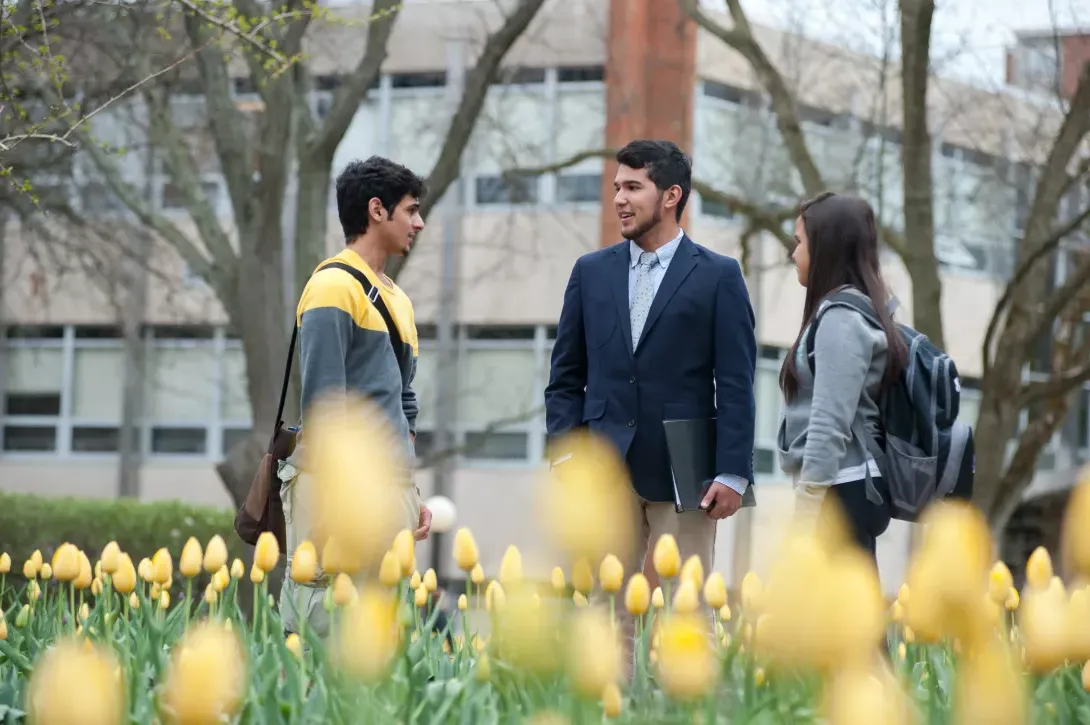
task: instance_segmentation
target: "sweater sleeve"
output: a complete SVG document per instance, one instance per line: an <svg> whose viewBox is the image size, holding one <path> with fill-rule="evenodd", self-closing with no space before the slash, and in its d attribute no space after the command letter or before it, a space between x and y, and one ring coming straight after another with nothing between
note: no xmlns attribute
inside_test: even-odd
<svg viewBox="0 0 1090 725"><path fill-rule="evenodd" d="M357 327L354 318L357 311L352 286L358 284L350 276L338 270L323 270L313 276L303 293L299 307L299 347L301 382L301 407L305 415L311 404L327 393L344 394L347 389L346 361L353 334Z"/></svg>
<svg viewBox="0 0 1090 725"><path fill-rule="evenodd" d="M851 425L856 415L865 381L873 356L873 341L867 323L857 312L841 307L835 307L825 312L817 329L814 348L816 375L800 480L809 484L830 485L834 482L851 439Z"/></svg>

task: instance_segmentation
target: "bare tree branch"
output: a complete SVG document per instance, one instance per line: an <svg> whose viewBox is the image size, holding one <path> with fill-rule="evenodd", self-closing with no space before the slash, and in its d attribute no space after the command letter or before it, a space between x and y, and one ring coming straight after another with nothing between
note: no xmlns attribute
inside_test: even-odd
<svg viewBox="0 0 1090 725"><path fill-rule="evenodd" d="M727 0L727 5L735 26L729 30L714 20L700 8L698 0L678 0L685 12L702 28L739 52L750 63L768 94L777 125L793 164L798 171L806 194L814 195L825 189L824 180L811 155L799 120L794 97L783 78L754 37L751 26L739 0Z"/></svg>
<svg viewBox="0 0 1090 725"><path fill-rule="evenodd" d="M438 158L427 180L429 193L421 205L421 215L426 216L460 174L460 160L469 141L476 121L485 102L489 88L504 58L517 39L521 36L542 7L544 0L518 0L518 5L498 29L489 35L475 64L466 76L464 90L452 119ZM409 258L407 254L390 260L385 271L394 280Z"/></svg>

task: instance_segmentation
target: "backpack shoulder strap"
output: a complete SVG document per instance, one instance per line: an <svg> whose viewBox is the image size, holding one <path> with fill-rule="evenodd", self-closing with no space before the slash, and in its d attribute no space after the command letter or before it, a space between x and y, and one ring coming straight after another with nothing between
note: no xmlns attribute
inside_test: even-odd
<svg viewBox="0 0 1090 725"><path fill-rule="evenodd" d="M321 269L332 268L340 269L347 272L355 278L361 285L367 298L378 311L386 324L401 374L404 380L407 368L411 363L408 347L401 337L400 332L381 294L364 273L352 266L342 262L332 262L321 267Z"/></svg>
<svg viewBox="0 0 1090 725"><path fill-rule="evenodd" d="M843 290L834 293L821 302L808 331L806 335L805 344L806 358L812 374L815 370L814 353L816 341L816 331L822 316L829 309L833 307L848 307L860 313L871 326L881 329L881 323L866 300L855 293Z"/></svg>

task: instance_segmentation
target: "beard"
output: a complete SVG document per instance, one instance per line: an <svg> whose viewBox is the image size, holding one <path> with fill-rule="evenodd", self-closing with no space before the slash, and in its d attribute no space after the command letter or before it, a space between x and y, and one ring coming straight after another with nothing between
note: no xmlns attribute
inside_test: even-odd
<svg viewBox="0 0 1090 725"><path fill-rule="evenodd" d="M651 218L644 222L639 224L635 229L630 232L626 233L622 230L622 237L629 241L637 241L646 235L652 229L658 225L662 220L662 212L660 208L656 208Z"/></svg>

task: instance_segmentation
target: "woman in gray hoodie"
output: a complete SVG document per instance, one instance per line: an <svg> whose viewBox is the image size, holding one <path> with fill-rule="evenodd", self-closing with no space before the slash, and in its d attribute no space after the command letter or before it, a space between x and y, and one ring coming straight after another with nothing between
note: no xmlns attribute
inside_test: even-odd
<svg viewBox="0 0 1090 725"><path fill-rule="evenodd" d="M893 323L887 289L881 274L876 224L872 208L864 199L825 192L802 203L795 227L796 248L792 255L800 282L806 289L803 319L796 341L784 360L779 381L784 397L784 415L778 435L783 470L793 477L797 526L816 525L828 515L828 506L838 505L849 536L874 557L877 537L885 531L890 521L889 495L876 462L859 436L864 432L884 447L878 423L879 392L896 381L907 360L907 350ZM806 340L808 331L824 300L839 290L858 294L876 311L883 329L873 328L859 312L841 305L824 311L815 334L812 357L808 360Z"/></svg>

